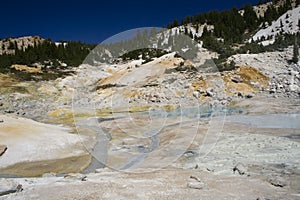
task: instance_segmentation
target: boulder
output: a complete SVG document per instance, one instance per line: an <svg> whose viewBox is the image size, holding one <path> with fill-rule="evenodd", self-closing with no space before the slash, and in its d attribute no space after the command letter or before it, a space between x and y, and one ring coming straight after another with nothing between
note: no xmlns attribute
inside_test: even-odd
<svg viewBox="0 0 300 200"><path fill-rule="evenodd" d="M241 92L238 92L237 96L241 98L245 97L244 96Z"/></svg>
<svg viewBox="0 0 300 200"><path fill-rule="evenodd" d="M235 83L239 83L243 82L243 79L239 76L234 76L234 78L233 76L231 80Z"/></svg>
<svg viewBox="0 0 300 200"><path fill-rule="evenodd" d="M247 167L244 165L240 163L236 165L233 169L233 173L238 172L239 175L245 175L247 171Z"/></svg>
<svg viewBox="0 0 300 200"><path fill-rule="evenodd" d="M268 93L273 94L277 92L275 88L273 88L268 91L270 92Z"/></svg>
<svg viewBox="0 0 300 200"><path fill-rule="evenodd" d="M0 156L1 156L6 152L7 148L7 146L5 145L0 145Z"/></svg>
<svg viewBox="0 0 300 200"><path fill-rule="evenodd" d="M207 88L206 91L206 96L210 97L214 97L215 95L214 89L212 88Z"/></svg>
<svg viewBox="0 0 300 200"><path fill-rule="evenodd" d="M191 151L187 151L183 154L186 158L190 158L194 156L195 154L195 152Z"/></svg>
<svg viewBox="0 0 300 200"><path fill-rule="evenodd" d="M199 189L199 190L204 188L204 186L205 186L203 182L191 181L189 181L187 185L189 187L187 188L195 189Z"/></svg>
<svg viewBox="0 0 300 200"><path fill-rule="evenodd" d="M250 83L253 87L260 88L261 88L261 85L257 82L255 82L251 81Z"/></svg>
<svg viewBox="0 0 300 200"><path fill-rule="evenodd" d="M79 181L77 180L81 181L85 181L87 180L87 176L82 174L68 174L64 176L64 180L67 181Z"/></svg>
<svg viewBox="0 0 300 200"><path fill-rule="evenodd" d="M199 99L200 94L198 93L200 92L197 91L193 92L193 96L197 99Z"/></svg>
<svg viewBox="0 0 300 200"><path fill-rule="evenodd" d="M6 195L12 193L19 192L23 190L22 185L11 179L6 179L2 178L4 179L0 179L0 196Z"/></svg>
<svg viewBox="0 0 300 200"><path fill-rule="evenodd" d="M205 187L205 183L202 182L199 178L192 176L191 175L189 181L188 179L187 187L193 189L198 189L200 190L204 188Z"/></svg>
<svg viewBox="0 0 300 200"><path fill-rule="evenodd" d="M247 94L246 93L245 98L250 99L254 97L256 95L252 94Z"/></svg>
<svg viewBox="0 0 300 200"><path fill-rule="evenodd" d="M285 187L287 184L286 180L284 178L276 176L275 176L273 177L272 177L266 180L270 183L270 184L276 187Z"/></svg>

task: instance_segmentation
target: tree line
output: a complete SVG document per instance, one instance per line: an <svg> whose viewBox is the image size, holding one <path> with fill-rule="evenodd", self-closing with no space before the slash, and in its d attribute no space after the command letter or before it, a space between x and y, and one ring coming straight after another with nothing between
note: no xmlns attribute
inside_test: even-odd
<svg viewBox="0 0 300 200"><path fill-rule="evenodd" d="M208 37L205 33L202 39L204 39L204 43L208 42L209 43L208 39L216 38L220 38L224 39L224 42L228 44L239 43L243 43L246 37L258 29L261 24L266 24L271 25L272 21L277 20L279 17L292 8L291 0L285 0L283 4L279 5L279 0L274 0L272 4L269 5L263 17L258 17L253 7L249 4L243 6L240 10L243 10L243 14L240 14L239 10L235 7L230 10L225 10L221 11L215 10L186 17L181 20L181 24L179 24L177 19L167 25L169 29L180 25L184 26L191 23L196 29L201 25L205 24L214 26L214 30L210 33L212 37ZM300 0L296 0L296 5L300 5ZM263 2L259 0L258 4L262 4Z"/></svg>
<svg viewBox="0 0 300 200"><path fill-rule="evenodd" d="M57 44L48 39L43 42L39 43L35 42L34 46L29 46L25 49L20 49L13 43L9 45L9 50L14 50L14 54L10 54L6 53L0 56L0 68L4 69L14 64L18 64L31 65L34 63L42 63L46 61L49 62L54 63L52 67L58 67L60 62L66 63L69 66L77 66L81 64L84 59L95 45L86 44L81 42L61 42Z"/></svg>

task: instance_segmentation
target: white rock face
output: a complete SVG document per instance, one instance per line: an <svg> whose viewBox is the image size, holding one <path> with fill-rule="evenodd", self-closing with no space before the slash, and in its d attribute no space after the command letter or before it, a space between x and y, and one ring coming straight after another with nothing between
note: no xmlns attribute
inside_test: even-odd
<svg viewBox="0 0 300 200"><path fill-rule="evenodd" d="M34 46L35 43L42 43L45 39L42 38L38 36L26 36L24 37L14 38L10 38L2 40L0 40L0 47L3 47L1 48L0 49L0 55L2 55L4 53L14 53L14 50L8 50L10 43L17 44L18 49L23 50L24 50L30 46Z"/></svg>
<svg viewBox="0 0 300 200"><path fill-rule="evenodd" d="M18 184L15 180L5 179L0 179L0 196L8 194L17 192L22 190L22 185Z"/></svg>
<svg viewBox="0 0 300 200"><path fill-rule="evenodd" d="M261 43L265 46L271 44L275 42L275 36L279 34L283 34L286 33L290 34L294 34L299 32L298 22L300 18L300 6L298 6L298 7L288 11L275 21L273 21L271 25L258 31L248 42L260 40L264 37L265 39L266 40ZM267 40L268 37L271 37L271 39Z"/></svg>
<svg viewBox="0 0 300 200"><path fill-rule="evenodd" d="M83 135L82 137L76 134L70 134L70 129L67 128L39 123L32 120L22 118L18 118L6 116L1 116L4 122L1 124L0 131L0 141L8 146L9 151L2 155L0 161L0 166L4 167L18 163L22 162L33 161L37 161L55 159L64 158L69 156L84 155L85 153L84 147L81 145L81 141L84 141L86 139Z"/></svg>

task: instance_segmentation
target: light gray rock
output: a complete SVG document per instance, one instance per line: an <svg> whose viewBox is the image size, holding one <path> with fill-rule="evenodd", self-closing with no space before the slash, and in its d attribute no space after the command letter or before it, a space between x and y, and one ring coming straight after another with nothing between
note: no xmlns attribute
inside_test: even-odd
<svg viewBox="0 0 300 200"><path fill-rule="evenodd" d="M0 145L0 156L1 156L6 152L7 148L7 146L5 145Z"/></svg>
<svg viewBox="0 0 300 200"><path fill-rule="evenodd" d="M199 99L200 94L198 93L200 92L197 91L193 92L193 96L197 99Z"/></svg>
<svg viewBox="0 0 300 200"><path fill-rule="evenodd" d="M238 172L239 175L246 175L247 169L248 168L244 165L240 163L238 163L233 169L233 173Z"/></svg>
<svg viewBox="0 0 300 200"><path fill-rule="evenodd" d="M203 91L200 87L197 91L199 92L197 93L201 93L199 94L203 93Z"/></svg>
<svg viewBox="0 0 300 200"><path fill-rule="evenodd" d="M277 89L282 89L284 86L281 84L277 84Z"/></svg>
<svg viewBox="0 0 300 200"><path fill-rule="evenodd" d="M4 179L0 179L0 196L6 195L12 193L19 192L23 190L22 187L22 185L11 179L6 179L2 178Z"/></svg>
<svg viewBox="0 0 300 200"><path fill-rule="evenodd" d="M255 94L247 94L246 93L245 98L249 99L255 97Z"/></svg>
<svg viewBox="0 0 300 200"><path fill-rule="evenodd" d="M98 168L100 169L96 169L95 172L96 173L110 172L113 171L111 169L107 168Z"/></svg>
<svg viewBox="0 0 300 200"><path fill-rule="evenodd" d="M186 151L184 154L184 155L186 158L190 158L194 156L195 154L195 152L191 151Z"/></svg>
<svg viewBox="0 0 300 200"><path fill-rule="evenodd" d="M243 82L243 79L239 76L234 76L234 78L233 76L231 80L235 83L239 83Z"/></svg>
<svg viewBox="0 0 300 200"><path fill-rule="evenodd" d="M205 187L205 183L202 182L199 178L192 176L191 175L189 181L188 179L187 187L193 189L198 189L200 190L204 188Z"/></svg>
<svg viewBox="0 0 300 200"><path fill-rule="evenodd" d="M275 88L271 88L269 91L270 94L273 94L277 92Z"/></svg>
<svg viewBox="0 0 300 200"><path fill-rule="evenodd" d="M287 184L285 179L281 177L277 176L273 176L275 177L272 177L266 180L270 183L270 184L276 187L285 187Z"/></svg>
<svg viewBox="0 0 300 200"><path fill-rule="evenodd" d="M80 174L68 174L66 175L65 175L63 180L68 181L75 181L77 180L82 181L86 181L87 177L86 175Z"/></svg>
<svg viewBox="0 0 300 200"><path fill-rule="evenodd" d="M213 97L215 96L215 93L213 88L207 88L206 91L206 96Z"/></svg>
<svg viewBox="0 0 300 200"><path fill-rule="evenodd" d="M241 98L245 97L244 96L241 92L238 92L237 96Z"/></svg>
<svg viewBox="0 0 300 200"><path fill-rule="evenodd" d="M261 88L261 85L257 82L252 82L251 80L250 84L254 87L259 88Z"/></svg>

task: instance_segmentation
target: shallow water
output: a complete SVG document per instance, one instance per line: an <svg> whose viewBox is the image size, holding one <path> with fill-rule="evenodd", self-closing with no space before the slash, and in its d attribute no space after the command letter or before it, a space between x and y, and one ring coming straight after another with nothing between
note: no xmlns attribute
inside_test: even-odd
<svg viewBox="0 0 300 200"><path fill-rule="evenodd" d="M177 117L183 117L188 122L206 120L211 118L220 116L225 113L225 122L238 123L257 128L293 129L300 129L300 113L289 114L285 113L279 114L271 114L249 115L243 114L243 110L236 108L221 108L217 109L205 108L186 108L170 111L154 111L135 113L130 113L130 115L125 115L122 112L122 118L130 117L133 115L146 116L159 119ZM93 159L89 166L85 169L84 173L88 173L93 172L97 169L105 167L105 161L108 155L108 149L110 140L110 136L101 127L101 122L120 119L120 117L116 118L98 118L94 117L85 119L77 125L86 128L98 133L93 151L91 154L93 155ZM172 126L176 127L176 126L186 122L181 122L159 127L151 127L151 130L146 131L142 134L151 138L151 143L149 149L141 149L139 154L131 158L128 162L121 165L119 169L122 170L134 167L138 165L152 152L161 146L158 137L162 129ZM295 132L295 134L285 137L295 140L300 140L300 132ZM0 178L7 177L16 177L13 175L0 175Z"/></svg>
<svg viewBox="0 0 300 200"><path fill-rule="evenodd" d="M143 161L150 153L154 151L160 146L160 142L158 137L162 130L169 127L175 127L186 123L195 122L202 120L211 120L211 118L216 117L222 116L242 113L242 110L238 108L226 108L224 107L220 108L198 107L193 107L189 108L182 108L170 111L162 110L150 110L146 112L132 113L122 113L122 118L129 118L133 119L133 116L154 118L163 120L167 118L181 118L186 120L172 124L166 125L162 123L160 127L152 127L143 133L142 135L151 139L150 148L140 152L138 155L130 159L128 163L124 163L117 169L122 170L131 168L143 162ZM107 149L102 149L108 147L109 141L107 138L108 133L105 133L101 128L101 122L109 120L120 119L118 118L99 119L89 120L89 122L85 121L85 128L91 128L98 133L97 140L93 150L92 154L94 158L90 165L84 172L92 172L97 169L105 167L105 161L107 157Z"/></svg>
<svg viewBox="0 0 300 200"><path fill-rule="evenodd" d="M300 113L295 113L293 114L276 114L256 115L239 115L227 116L225 120L228 122L244 124L248 126L250 126L258 128L278 128L283 129L287 128L292 129L300 129Z"/></svg>
<svg viewBox="0 0 300 200"><path fill-rule="evenodd" d="M146 115L152 118L160 118L183 117L192 121L206 120L207 119L220 116L227 116L223 118L225 122L230 122L243 124L257 128L268 128L291 129L300 129L300 114L297 113L293 114L277 114L255 115L245 115L241 109L237 108L220 108L216 109L206 108L186 108L170 111L152 111L140 113L132 114L135 115L140 115L144 116ZM156 127L152 127L152 130L160 130L155 132L157 134L152 134L152 146L151 151L145 152L141 152L136 156L131 159L128 163L124 163L119 169L124 169L131 168L141 163L148 155L150 153L160 146L159 141L157 138L161 131L166 128L170 126ZM95 169L104 167L103 162L99 165L98 159L94 159L89 168ZM108 140L99 140L96 145L104 146L108 146ZM98 148L95 148L93 154L95 155L99 155ZM300 132L299 135L295 134L293 138L300 138ZM147 135L146 131L143 135Z"/></svg>

